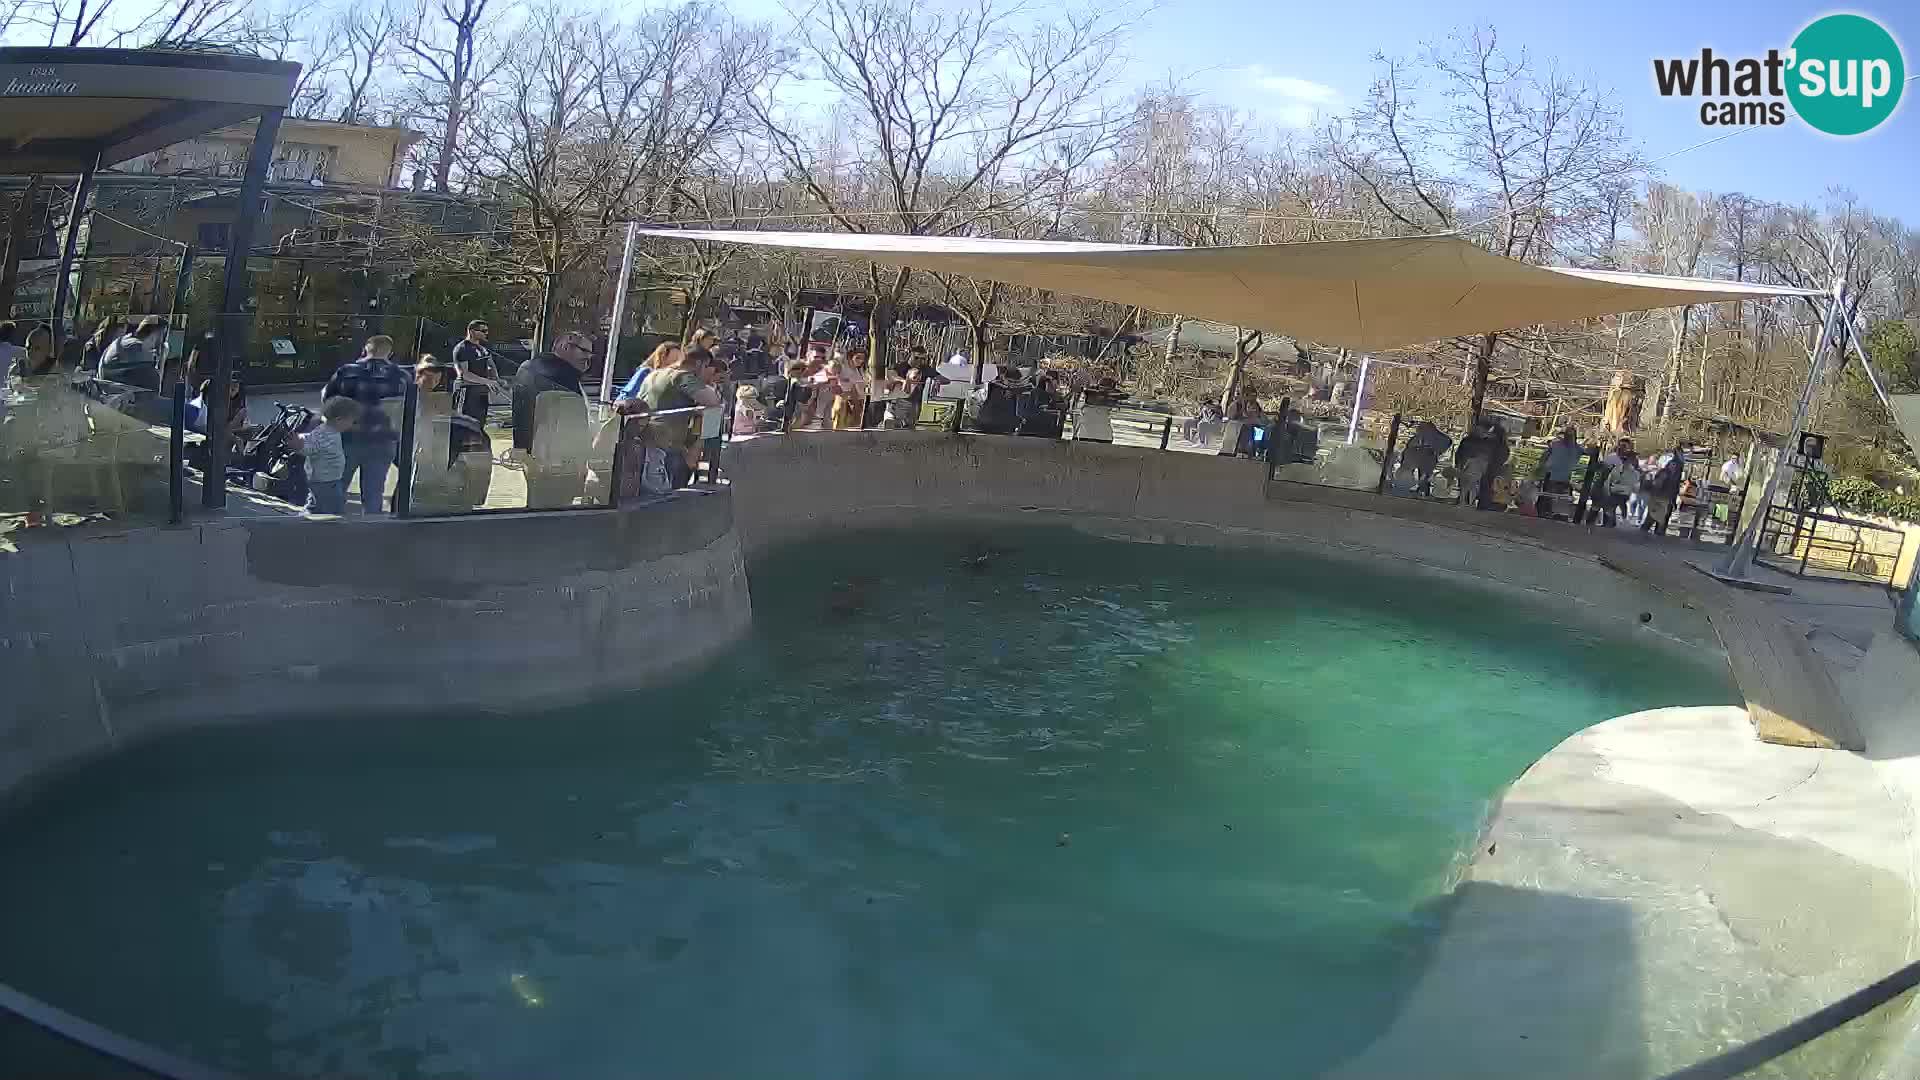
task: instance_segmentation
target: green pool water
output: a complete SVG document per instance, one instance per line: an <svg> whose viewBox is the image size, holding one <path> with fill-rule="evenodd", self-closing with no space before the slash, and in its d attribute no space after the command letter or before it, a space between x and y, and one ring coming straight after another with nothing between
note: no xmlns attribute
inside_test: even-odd
<svg viewBox="0 0 1920 1080"><path fill-rule="evenodd" d="M1423 968L1450 879L1502 786L1570 732L1634 709L1732 700L1723 674L1626 640L1593 635L1479 593L1297 556L1126 544L1040 530L992 537L999 552L974 565L982 537L888 532L787 550L753 567L753 635L679 684L557 713L394 720L363 716L199 733L146 746L79 772L0 824L0 979L124 1033L247 1075L554 1077L931 1077L1314 1076L1377 1038Z"/></svg>

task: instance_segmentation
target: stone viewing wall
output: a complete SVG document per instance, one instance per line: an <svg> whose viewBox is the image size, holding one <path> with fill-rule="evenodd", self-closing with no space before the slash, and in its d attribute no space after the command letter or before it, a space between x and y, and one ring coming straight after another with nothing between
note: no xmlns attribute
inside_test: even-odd
<svg viewBox="0 0 1920 1080"><path fill-rule="evenodd" d="M1372 495L1265 482L1265 465L1252 461L1041 439L955 437L941 432L875 432L793 436L740 443L729 449L736 517L750 555L825 533L866 526L899 526L948 519L958 528L988 528L996 521L1053 522L1120 539L1205 546L1246 546L1347 561L1356 574L1378 572L1383 565L1405 572L1443 576L1510 593L1516 601L1546 606L1560 619L1639 634L1655 645L1724 655L1707 616L1684 601L1610 569L1604 562L1521 537L1477 532L1347 505L1341 501L1397 507Z"/></svg>
<svg viewBox="0 0 1920 1080"><path fill-rule="evenodd" d="M688 495L632 509L416 521L237 518L173 528L35 530L0 563L0 796L35 774L139 739L202 723L296 715L524 709L578 701L638 686L707 656L746 632L752 615L740 545L726 495Z"/></svg>

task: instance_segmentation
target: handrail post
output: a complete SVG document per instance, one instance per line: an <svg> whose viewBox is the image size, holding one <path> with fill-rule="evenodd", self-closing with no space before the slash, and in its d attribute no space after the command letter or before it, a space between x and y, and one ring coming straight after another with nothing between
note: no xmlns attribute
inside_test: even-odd
<svg viewBox="0 0 1920 1080"><path fill-rule="evenodd" d="M1278 408L1279 424L1268 438L1266 447L1267 457L1266 484L1270 484L1274 480L1279 461L1279 445L1282 434L1286 435L1288 442L1287 456L1291 456L1291 432L1287 421L1287 417L1292 399L1288 396L1282 398Z"/></svg>
<svg viewBox="0 0 1920 1080"><path fill-rule="evenodd" d="M1599 449L1597 445L1589 445L1585 451L1586 466L1583 476L1581 490L1574 517L1574 525L1586 523L1594 482L1594 473L1599 461Z"/></svg>
<svg viewBox="0 0 1920 1080"><path fill-rule="evenodd" d="M402 427L396 476L396 487L393 498L393 513L396 518L408 518L411 508L411 490L413 478L413 462L417 423L418 385L410 378L406 384L403 405Z"/></svg>
<svg viewBox="0 0 1920 1080"><path fill-rule="evenodd" d="M1696 484L1694 500L1695 504L1693 521L1690 531L1690 539L1695 544L1699 544L1703 522L1712 499L1713 458L1718 455L1709 456L1706 465L1706 472Z"/></svg>
<svg viewBox="0 0 1920 1080"><path fill-rule="evenodd" d="M184 382L175 382L171 392L168 459L169 524L178 526L184 518L184 432L186 401L186 386Z"/></svg>
<svg viewBox="0 0 1920 1080"><path fill-rule="evenodd" d="M1376 494L1384 495L1389 484L1398 432L1402 424L1402 413L1396 412L1392 418L1385 451L1383 455L1379 478L1376 488Z"/></svg>
<svg viewBox="0 0 1920 1080"><path fill-rule="evenodd" d="M616 412L614 416L615 422L615 430L612 459L609 468L608 507L615 509L619 509L622 472L622 452L625 426L630 418Z"/></svg>

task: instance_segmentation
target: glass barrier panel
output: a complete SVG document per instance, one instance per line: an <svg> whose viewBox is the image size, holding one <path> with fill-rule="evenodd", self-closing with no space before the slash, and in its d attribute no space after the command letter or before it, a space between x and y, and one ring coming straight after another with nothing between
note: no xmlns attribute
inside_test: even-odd
<svg viewBox="0 0 1920 1080"><path fill-rule="evenodd" d="M164 521L170 516L171 382L177 379L176 328L164 317L130 316L105 320L105 331L79 349L55 347L49 326L28 326L21 354L8 358L0 388L0 530L74 524L89 520Z"/></svg>

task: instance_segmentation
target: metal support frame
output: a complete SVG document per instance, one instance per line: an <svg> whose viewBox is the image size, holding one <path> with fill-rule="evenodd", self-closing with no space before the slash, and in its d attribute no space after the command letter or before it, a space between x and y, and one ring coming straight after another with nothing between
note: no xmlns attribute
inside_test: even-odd
<svg viewBox="0 0 1920 1080"><path fill-rule="evenodd" d="M1751 585L1750 570L1769 507L1774 503L1789 455L1796 451L1813 403L1823 379L1827 353L1841 332L1838 325L1845 322L1845 279L1836 279L1828 294L1821 333L1810 359L1810 369L1783 444L1777 452L1777 460L1763 487L1759 512L1752 514L1729 553L1711 572L1717 580L1736 585Z"/></svg>
<svg viewBox="0 0 1920 1080"><path fill-rule="evenodd" d="M1383 454L1379 478L1375 490L1376 494L1385 495L1389 487L1397 443L1403 420L1403 415L1397 411L1392 417L1385 450Z"/></svg>
<svg viewBox="0 0 1920 1080"><path fill-rule="evenodd" d="M179 525L184 518L184 437L187 387L184 382L176 382L170 389L168 469L169 524Z"/></svg>
<svg viewBox="0 0 1920 1080"><path fill-rule="evenodd" d="M626 425L630 418L622 416L616 418L613 452L612 458L609 464L607 507L613 509L619 509L621 502L621 487L623 480L623 449Z"/></svg>
<svg viewBox="0 0 1920 1080"><path fill-rule="evenodd" d="M417 437L418 383L410 378L406 383L403 399L403 409L396 477L391 509L396 518L407 518L411 512L415 449Z"/></svg>
<svg viewBox="0 0 1920 1080"><path fill-rule="evenodd" d="M1292 454L1291 430L1287 417L1292 405L1290 396L1282 398L1278 408L1279 424L1274 433L1269 436L1267 450L1267 467L1265 475L1265 484L1271 484L1275 478L1277 469L1281 463L1277 452L1279 439L1284 432L1289 440L1287 454Z"/></svg>
<svg viewBox="0 0 1920 1080"><path fill-rule="evenodd" d="M261 115L250 150L246 172L237 199L225 262L223 289L215 352L215 366L206 403L209 450L207 473L203 487L203 505L209 509L222 509L226 503L227 440L214 434L226 432L228 396L235 369L244 363L238 325L250 288L247 267L264 188L284 110L271 108Z"/></svg>
<svg viewBox="0 0 1920 1080"><path fill-rule="evenodd" d="M1601 456L1599 447L1595 445L1586 446L1583 456L1585 465L1579 498L1576 505L1573 524L1585 524L1589 511L1590 503L1594 494L1595 473Z"/></svg>
<svg viewBox="0 0 1920 1080"><path fill-rule="evenodd" d="M168 316L178 315L185 312L191 296L192 277L196 254L196 248L191 244L181 244L180 264L177 272L173 294L170 300Z"/></svg>
<svg viewBox="0 0 1920 1080"><path fill-rule="evenodd" d="M624 250L609 322L608 340L601 381L600 397L603 408L610 407L620 338L626 322L632 268L637 248L639 222L627 222Z"/></svg>
<svg viewBox="0 0 1920 1080"><path fill-rule="evenodd" d="M1356 442L1359 423L1373 357L1369 355L1363 355L1360 361L1354 395L1354 399L1346 437L1346 445L1352 445Z"/></svg>
<svg viewBox="0 0 1920 1080"><path fill-rule="evenodd" d="M68 322L67 308L73 300L72 274L78 251L79 235L89 209L99 158L97 152L86 164L75 184L60 257L51 314L52 333L56 356L62 353Z"/></svg>

